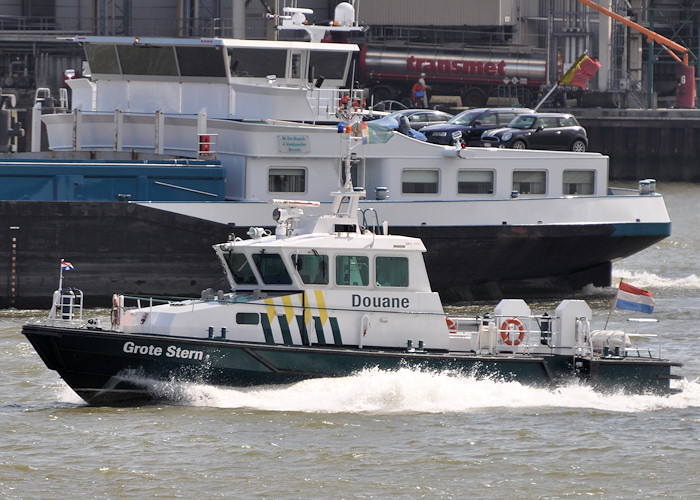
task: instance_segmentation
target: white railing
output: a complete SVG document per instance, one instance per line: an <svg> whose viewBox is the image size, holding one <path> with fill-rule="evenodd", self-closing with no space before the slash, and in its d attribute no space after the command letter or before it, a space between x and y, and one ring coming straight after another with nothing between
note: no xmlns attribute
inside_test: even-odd
<svg viewBox="0 0 700 500"><path fill-rule="evenodd" d="M75 288L62 288L64 289L54 291L52 307L46 322L48 326L65 325L80 326L83 321L83 292Z"/></svg>
<svg viewBox="0 0 700 500"><path fill-rule="evenodd" d="M325 89L313 88L308 90L307 95L308 101L315 115L319 121L331 122L342 120L346 120L351 113L358 113L365 109L367 105L364 93L361 89Z"/></svg>

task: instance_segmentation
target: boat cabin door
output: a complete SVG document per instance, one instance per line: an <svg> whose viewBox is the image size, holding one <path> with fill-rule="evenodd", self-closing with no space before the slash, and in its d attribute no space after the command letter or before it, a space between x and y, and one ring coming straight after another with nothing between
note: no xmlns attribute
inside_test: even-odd
<svg viewBox="0 0 700 500"><path fill-rule="evenodd" d="M308 51L293 49L289 50L286 70L287 80L287 84L291 86L300 86L307 82L308 62Z"/></svg>

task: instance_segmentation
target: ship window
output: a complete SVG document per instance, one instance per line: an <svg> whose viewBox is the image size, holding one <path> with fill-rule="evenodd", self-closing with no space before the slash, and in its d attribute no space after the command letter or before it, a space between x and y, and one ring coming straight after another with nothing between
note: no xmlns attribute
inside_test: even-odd
<svg viewBox="0 0 700 500"><path fill-rule="evenodd" d="M408 259L405 257L380 257L376 257L376 285L383 287L408 287Z"/></svg>
<svg viewBox="0 0 700 500"><path fill-rule="evenodd" d="M306 254L295 254L291 257L302 280L305 284L310 284L327 285L329 282L328 267L328 255Z"/></svg>
<svg viewBox="0 0 700 500"><path fill-rule="evenodd" d="M402 193L406 194L421 193L438 193L439 171L437 170L404 170L402 173Z"/></svg>
<svg viewBox="0 0 700 500"><path fill-rule="evenodd" d="M565 170L563 174L563 195L590 195L594 194L594 189L595 171L583 171Z"/></svg>
<svg viewBox="0 0 700 500"><path fill-rule="evenodd" d="M346 66L348 57L346 52L319 51L310 53L310 78L316 79L322 76L326 79L344 79Z"/></svg>
<svg viewBox="0 0 700 500"><path fill-rule="evenodd" d="M305 183L305 176L306 172L304 168L277 168L273 167L269 169L269 181L268 186L269 192L305 192L306 188Z"/></svg>
<svg viewBox="0 0 700 500"><path fill-rule="evenodd" d="M291 72L290 77L295 79L301 77L302 67L301 58L301 54L297 53L293 53L291 57Z"/></svg>
<svg viewBox="0 0 700 500"><path fill-rule="evenodd" d="M253 260L265 284L291 284L292 282L291 278L288 273L286 268L280 255L275 253L261 253L253 255Z"/></svg>
<svg viewBox="0 0 700 500"><path fill-rule="evenodd" d="M458 170L457 179L458 193L463 194L493 194L494 190L494 172L490 170L478 171L480 170Z"/></svg>
<svg viewBox="0 0 700 500"><path fill-rule="evenodd" d="M229 253L226 257L226 262L235 282L240 285L257 284L257 281L245 255L238 253Z"/></svg>
<svg viewBox="0 0 700 500"><path fill-rule="evenodd" d="M546 171L513 171L513 191L516 191L521 194L546 194Z"/></svg>
<svg viewBox="0 0 700 500"><path fill-rule="evenodd" d="M367 286L369 282L369 259L365 256L346 256L340 255L336 257L336 284L347 286Z"/></svg>
<svg viewBox="0 0 700 500"><path fill-rule="evenodd" d="M168 75L177 76L177 67L173 47L140 46L128 45L118 45L117 49L122 70L122 74L135 75Z"/></svg>
<svg viewBox="0 0 700 500"><path fill-rule="evenodd" d="M176 53L181 76L223 77L226 76L225 64L222 56L220 47L176 47Z"/></svg>
<svg viewBox="0 0 700 500"><path fill-rule="evenodd" d="M99 74L119 74L120 72L119 63L115 46L113 45L98 45L86 44L85 47L86 55L88 59L90 67L92 73Z"/></svg>
<svg viewBox="0 0 700 500"><path fill-rule="evenodd" d="M246 325L258 325L260 322L260 315L257 313L242 313L240 312L236 314L236 320L237 324Z"/></svg>
<svg viewBox="0 0 700 500"><path fill-rule="evenodd" d="M284 78L287 60L287 50L283 49L265 49L243 48L229 48L231 71L231 76L240 77L265 77L269 75L276 75L278 79Z"/></svg>

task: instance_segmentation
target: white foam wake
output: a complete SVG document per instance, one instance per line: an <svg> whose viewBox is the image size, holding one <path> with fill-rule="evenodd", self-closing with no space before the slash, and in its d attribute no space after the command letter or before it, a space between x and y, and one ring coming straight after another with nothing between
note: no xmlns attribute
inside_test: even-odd
<svg viewBox="0 0 700 500"><path fill-rule="evenodd" d="M653 273L631 271L624 269L614 268L612 275L612 281L615 287L621 278L633 285L642 288L663 289L676 289L700 290L700 278L695 273L685 277L675 278L666 278Z"/></svg>
<svg viewBox="0 0 700 500"><path fill-rule="evenodd" d="M645 412L668 408L700 407L700 386L698 382L680 381L678 385L682 392L670 396L610 394L597 392L585 385L574 384L554 389L530 387L516 382L501 382L445 373L433 373L407 369L388 371L370 369L349 377L314 379L286 386L270 386L234 389L192 384L182 385L174 392L172 385L168 390L171 396L176 392L182 404L226 408L243 408L259 410L334 413L415 413L468 412L491 408L585 408L619 412Z"/></svg>

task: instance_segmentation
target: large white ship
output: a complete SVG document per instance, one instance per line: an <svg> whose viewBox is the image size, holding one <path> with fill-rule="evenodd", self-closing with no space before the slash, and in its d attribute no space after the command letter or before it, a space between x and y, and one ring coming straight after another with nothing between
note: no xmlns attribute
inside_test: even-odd
<svg viewBox="0 0 700 500"><path fill-rule="evenodd" d="M128 292L197 294L217 277L217 270L206 266L196 275L190 266L170 266L168 254L182 252L198 263L208 260L206 245L187 246L192 240L217 242L227 231L237 234L251 226L273 226L269 216L272 198L330 201L327 194L345 183L342 164L346 134L352 135L352 183L365 189L368 196L360 204L366 226L381 226L385 220L398 233L421 238L427 247L426 263L433 288L449 301L499 297L511 293L546 296L589 285L609 286L611 264L670 235L671 224L662 195L654 192L653 182L640 182L640 189L615 189L608 185L608 157L595 153L502 150L428 144L362 120L369 106L359 89L352 88L356 45L338 43L113 37L75 37L74 41L83 45L92 75L71 81L71 112L42 115L51 156L139 157L143 156L217 159L225 171L225 200L200 194L189 201L156 201L139 196L137 182L133 189L95 200L88 197L49 201L29 193L20 203L0 203L0 212L16 230L7 234L20 243L10 256L19 264L8 273L8 282L18 283L17 301L47 294L30 274L42 266L32 258L46 259L45 249L32 246L48 239L61 254L83 264L81 269L95 278L87 296L104 298L114 286L101 272L108 262ZM172 190L181 194L184 187L171 183ZM346 14L339 23L355 25ZM143 263L152 273L136 272ZM39 136L31 140L38 151Z"/></svg>

